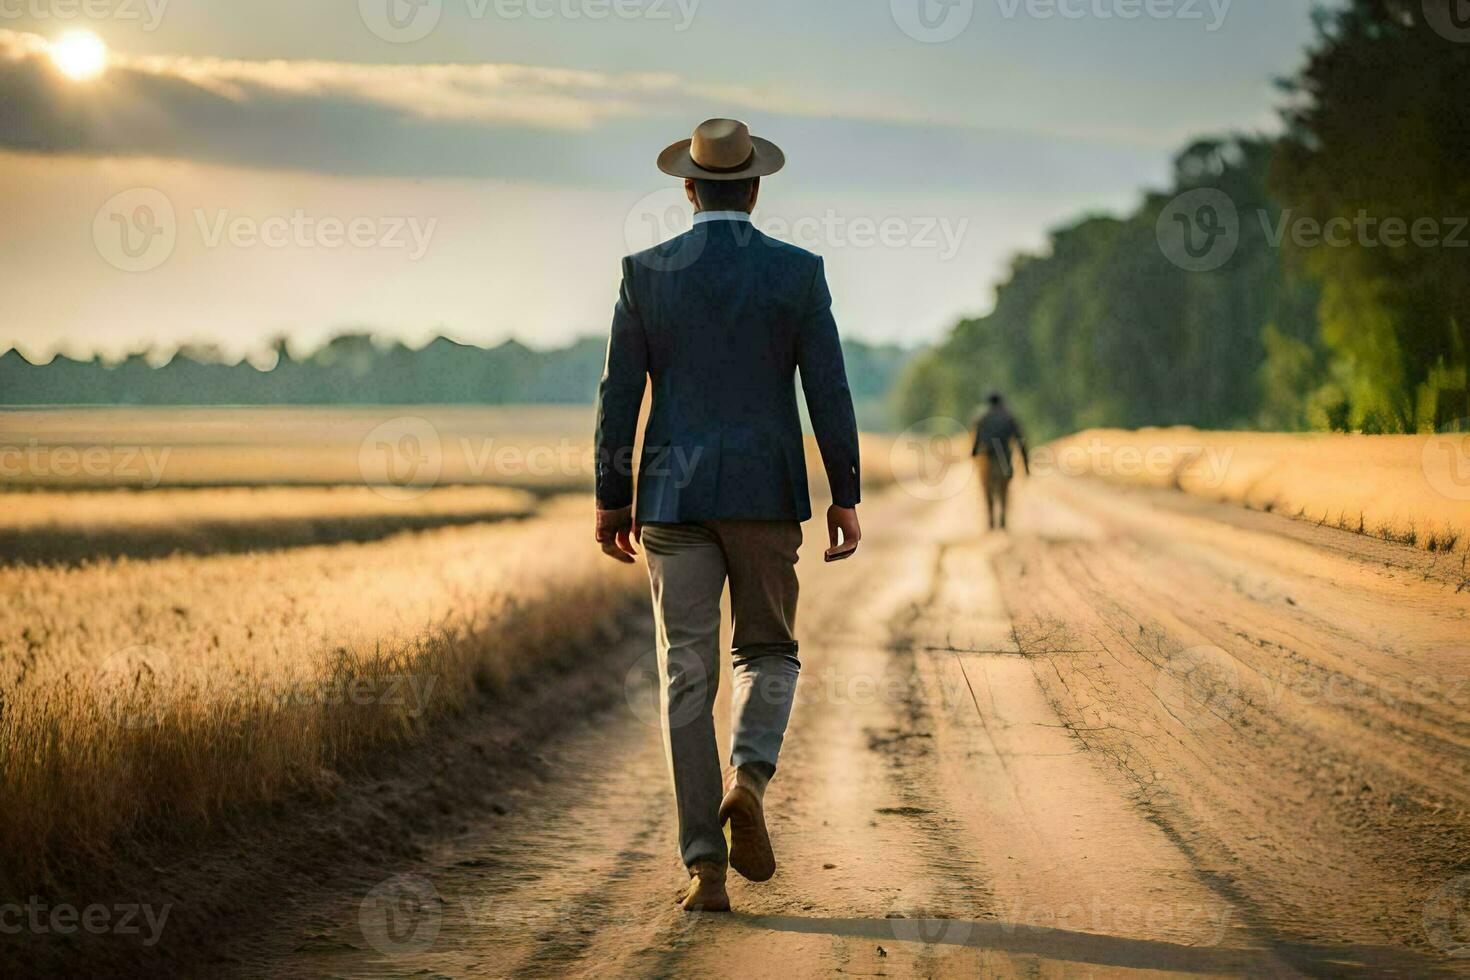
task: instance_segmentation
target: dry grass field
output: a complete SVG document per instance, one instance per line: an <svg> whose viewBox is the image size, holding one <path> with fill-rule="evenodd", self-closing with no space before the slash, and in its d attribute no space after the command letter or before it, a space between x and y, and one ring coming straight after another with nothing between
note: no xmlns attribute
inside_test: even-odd
<svg viewBox="0 0 1470 980"><path fill-rule="evenodd" d="M100 557L162 557L176 553L204 554L242 552L342 542L376 540L402 531L527 518L536 512L538 497L524 490L484 486L437 487L405 499L391 499L365 485L320 487L234 487L189 489L43 490L6 494L0 517L0 551L11 563L71 563Z"/></svg>
<svg viewBox="0 0 1470 980"><path fill-rule="evenodd" d="M379 407L256 407L43 409L0 412L0 485L34 488L154 488L162 486L375 485L389 489L470 484L523 487L546 493L590 487L592 412L584 406L383 406Z"/></svg>
<svg viewBox="0 0 1470 980"><path fill-rule="evenodd" d="M485 485L518 488L540 495L592 489L592 410L586 406L451 406L186 408L130 407L0 410L0 488L35 490L126 489L281 486L370 486L386 500L407 501L432 488ZM863 434L865 484L877 486L892 482L889 436ZM807 438L814 492L822 490L821 468L813 439Z"/></svg>
<svg viewBox="0 0 1470 980"><path fill-rule="evenodd" d="M121 844L195 827L297 794L328 791L355 762L423 735L437 718L571 652L593 654L648 586L641 573L605 560L590 543L590 412L585 408L289 409L104 409L0 413L0 702L0 893L22 895L51 883L80 882ZM890 481L888 441L867 436L871 486Z"/></svg>
<svg viewBox="0 0 1470 980"><path fill-rule="evenodd" d="M340 770L374 749L413 738L476 691L493 691L523 671L597 642L646 583L587 548L586 498L552 504L546 513L523 522L401 534L381 541L258 553L94 562L78 567L11 566L0 569L0 590L8 597L0 616L0 831L6 893L23 894L54 876L70 881L134 835L202 825L215 817L304 790L330 789Z"/></svg>
<svg viewBox="0 0 1470 980"><path fill-rule="evenodd" d="M1437 552L1465 551L1470 542L1470 435L1402 436L1204 432L1187 428L1085 431L1047 446L1033 464L1069 475L1087 474L1136 485L1171 487L1199 496L1242 504L1253 509L1278 513Z"/></svg>
<svg viewBox="0 0 1470 980"><path fill-rule="evenodd" d="M5 510L0 513L0 528L7 532L48 533L72 527L98 531L127 529L141 537L160 535L177 526L206 527L251 521L289 523L387 519L407 521L470 514L487 516L527 515L535 509L535 497L523 491L494 487L444 487L401 501L388 499L364 486L339 486L315 488L228 488L150 491L109 490L18 493L7 496Z"/></svg>
<svg viewBox="0 0 1470 980"><path fill-rule="evenodd" d="M865 559L804 569L802 658L807 679L781 786L803 786L808 808L783 799L783 861L796 870L758 910L871 924L873 931L812 946L806 934L712 926L692 945L668 902L670 853L649 843L668 828L663 748L632 711L612 711L516 751L472 732L536 724L511 710L571 680L622 698L637 609L647 609L644 571L609 562L590 544L588 470L516 472L509 455L476 475L425 448L452 432L529 452L585 447L585 410L532 410L519 434L514 410L412 410L430 429L373 411L47 412L35 434L16 429L31 413L0 413L0 449L19 446L25 472L0 475L0 898L105 896L120 865L132 897L180 899L169 952L94 946L118 963L161 963L238 926L255 956L283 958L246 975L368 975L381 964L359 921L364 892L390 872L419 868L444 889L445 936L401 975L471 975L475 965L635 967L649 948L681 957L680 973L738 961L922 973L932 948L894 931L895 894L953 927L1024 949L940 948L970 975L996 960L1026 976L1049 962L1140 967L1164 951L1185 973L1321 974L1344 962L1417 974L1436 946L1423 938L1426 902L1460 879L1465 827L1464 581L1439 566L1463 564L1467 518L1454 457L1436 441L1154 431L1086 433L1037 450L1008 535L984 533L975 491L925 472L918 442L865 436ZM323 828L310 853L346 867L355 827L370 835L361 888L326 884L311 916L283 892L276 927L234 923L235 907L199 895L246 885L258 864L217 885L208 871L281 843L272 818ZM531 757L525 792L475 818L434 795L499 754ZM1098 920L1033 936L1007 919L1081 903L1100 908L1206 910L1209 922ZM465 895L563 909L568 930L454 924ZM465 839L425 857L382 849L439 805ZM84 472L79 460L164 459L157 479ZM379 779L385 763L414 766L450 746L457 764L420 766L421 784ZM566 842L591 838L627 863L613 876L596 852L568 862ZM39 933L32 945L61 962L68 948ZM1224 870L1235 883L1227 893L1207 886ZM608 740L627 749L608 767Z"/></svg>
<svg viewBox="0 0 1470 980"><path fill-rule="evenodd" d="M356 760L418 736L476 692L493 691L529 668L595 645L647 584L588 547L588 497L547 498L547 492L585 487L586 409L420 409L409 423L401 410L105 410L0 413L0 542L0 848L0 891L21 896L49 884L84 881L96 863L133 839L173 833L299 793L328 789ZM374 471L400 454L418 470Z"/></svg>

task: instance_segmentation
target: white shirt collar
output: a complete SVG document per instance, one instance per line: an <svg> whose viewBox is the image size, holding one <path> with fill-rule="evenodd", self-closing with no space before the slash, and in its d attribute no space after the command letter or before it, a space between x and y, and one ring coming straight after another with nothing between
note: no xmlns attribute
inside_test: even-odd
<svg viewBox="0 0 1470 980"><path fill-rule="evenodd" d="M747 212L732 210L724 210L720 211L704 211L694 214L693 223L697 225L712 221L727 220L742 221L747 223L751 221L751 215Z"/></svg>

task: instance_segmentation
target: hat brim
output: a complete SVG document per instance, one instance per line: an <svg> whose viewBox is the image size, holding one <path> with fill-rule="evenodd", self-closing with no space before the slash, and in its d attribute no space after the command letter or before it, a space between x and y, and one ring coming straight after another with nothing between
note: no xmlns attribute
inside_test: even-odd
<svg viewBox="0 0 1470 980"><path fill-rule="evenodd" d="M737 171L715 171L702 168L693 160L690 150L692 139L684 139L671 145L659 154L657 164L661 171L672 176L690 179L717 180L738 180L771 175L781 170L785 163L784 154L777 145L763 138L752 136L753 152L748 162Z"/></svg>

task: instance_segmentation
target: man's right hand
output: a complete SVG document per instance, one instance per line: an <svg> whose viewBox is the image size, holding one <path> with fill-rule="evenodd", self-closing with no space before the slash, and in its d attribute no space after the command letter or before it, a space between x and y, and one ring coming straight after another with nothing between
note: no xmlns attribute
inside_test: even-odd
<svg viewBox="0 0 1470 980"><path fill-rule="evenodd" d="M829 535L829 545L824 554L825 560L829 562L843 560L852 556L856 550L861 538L861 531L856 508L847 508L832 504L827 511L827 523Z"/></svg>

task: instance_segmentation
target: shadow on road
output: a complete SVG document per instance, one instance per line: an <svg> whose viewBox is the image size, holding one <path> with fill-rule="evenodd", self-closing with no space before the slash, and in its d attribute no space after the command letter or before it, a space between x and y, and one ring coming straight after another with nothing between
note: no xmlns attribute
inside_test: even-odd
<svg viewBox="0 0 1470 980"><path fill-rule="evenodd" d="M1092 934L1027 924L939 919L876 918L826 918L735 914L734 919L756 929L886 941L961 946L1102 966L1194 973L1270 976L1303 972L1340 977L1448 975L1452 972L1444 961L1408 950L1362 946L1329 947L1300 944L1283 944L1260 948L1193 947L1158 941Z"/></svg>

